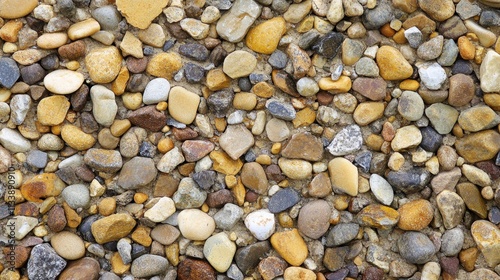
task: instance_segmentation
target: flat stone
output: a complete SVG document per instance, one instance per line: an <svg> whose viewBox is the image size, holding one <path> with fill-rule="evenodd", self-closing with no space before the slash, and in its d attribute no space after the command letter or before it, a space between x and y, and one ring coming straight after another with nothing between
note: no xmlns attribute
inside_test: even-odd
<svg viewBox="0 0 500 280"><path fill-rule="evenodd" d="M323 156L323 145L321 141L316 137L310 134L306 133L301 133L297 134L293 134L290 140L282 150L282 156L287 158L298 159L302 159L310 161L319 161Z"/></svg>
<svg viewBox="0 0 500 280"><path fill-rule="evenodd" d="M234 79L250 75L255 68L257 64L257 60L254 55L248 52L242 50L238 50L231 53L224 59L223 68L224 73L230 77Z"/></svg>
<svg viewBox="0 0 500 280"><path fill-rule="evenodd" d="M310 178L312 174L312 164L306 161L297 159L291 159L281 158L277 161L279 166L284 175L291 179L300 180Z"/></svg>
<svg viewBox="0 0 500 280"><path fill-rule="evenodd" d="M165 224L161 224L163 225L157 225L151 232L151 238L155 241L159 242L163 245L169 245L175 242L180 235L180 231L175 227L171 225Z"/></svg>
<svg viewBox="0 0 500 280"><path fill-rule="evenodd" d="M286 188L280 190L272 195L268 203L268 208L271 213L279 213L284 211L290 208L296 204L300 201L300 196L296 191L291 188Z"/></svg>
<svg viewBox="0 0 500 280"><path fill-rule="evenodd" d="M493 159L500 150L499 142L500 144L500 134L499 134L493 130L487 130L479 132L470 134L461 138L454 144L458 154L463 157L469 162L472 163Z"/></svg>
<svg viewBox="0 0 500 280"><path fill-rule="evenodd" d="M58 233L51 238L51 244L53 248L57 253L60 256L68 260L75 260L79 259L83 257L85 253L85 248L83 240L77 235L71 232L67 231L63 231Z"/></svg>
<svg viewBox="0 0 500 280"><path fill-rule="evenodd" d="M295 110L291 104L286 103L279 101L275 99L269 99L266 103L266 107L271 114L276 118L288 121L295 119L296 115L296 114Z"/></svg>
<svg viewBox="0 0 500 280"><path fill-rule="evenodd" d="M481 64L480 70L480 74L481 88L484 92L496 92L500 91L500 87L495 82L499 77L498 65L500 60L500 55L493 51L488 51Z"/></svg>
<svg viewBox="0 0 500 280"><path fill-rule="evenodd" d="M55 95L47 97L40 100L37 106L37 118L40 123L44 125L51 126L58 125L63 122L70 107L70 102L66 97L59 95Z"/></svg>
<svg viewBox="0 0 500 280"><path fill-rule="evenodd" d="M27 266L27 273L29 278L38 280L47 279L55 279L63 270L66 266L67 262L57 254L55 250L47 243L43 243L35 246L32 250Z"/></svg>
<svg viewBox="0 0 500 280"><path fill-rule="evenodd" d="M399 249L401 255L407 262L415 264L423 264L429 261L435 253L435 249L434 245L430 239L424 234L419 232L405 232L402 236L397 242Z"/></svg>
<svg viewBox="0 0 500 280"><path fill-rule="evenodd" d="M20 152L25 152L29 150L31 146L30 142L26 139L18 132L15 130L8 128L3 128L0 132L0 144L5 148L11 152L17 153Z"/></svg>
<svg viewBox="0 0 500 280"><path fill-rule="evenodd" d="M352 85L352 89L357 92L373 101L379 101L384 99L386 95L386 91L387 83L383 79L377 78L364 78L360 77L360 78L355 79Z"/></svg>
<svg viewBox="0 0 500 280"><path fill-rule="evenodd" d="M312 46L312 50L321 55L329 59L330 59L336 56L344 40L344 36L340 33L336 32L330 32L323 36L318 39L316 43ZM343 14L342 4L340 4L340 9ZM333 1L332 4L339 1Z"/></svg>
<svg viewBox="0 0 500 280"><path fill-rule="evenodd" d="M92 148L87 151L84 156L84 162L90 167L94 169L99 171L113 173L121 169L122 165L122 157L118 151Z"/></svg>
<svg viewBox="0 0 500 280"><path fill-rule="evenodd" d="M382 205L372 204L362 209L358 214L356 218L360 225L382 229L388 229L396 225L399 219L399 213L392 208Z"/></svg>
<svg viewBox="0 0 500 280"><path fill-rule="evenodd" d="M493 268L500 263L500 255L499 257L498 252L500 245L500 231L497 226L490 222L483 220L478 220L473 223L471 227L471 232L474 239L485 259L488 265Z"/></svg>
<svg viewBox="0 0 500 280"><path fill-rule="evenodd" d="M222 273L227 271L231 265L234 256L236 251L236 246L229 238L226 233L222 232L212 236L206 240L203 249L203 254L208 261L217 271Z"/></svg>
<svg viewBox="0 0 500 280"><path fill-rule="evenodd" d="M223 150L234 160L236 160L250 149L254 145L254 141L252 133L243 125L231 125L226 128L226 130L221 136L219 140L220 145Z"/></svg>
<svg viewBox="0 0 500 280"><path fill-rule="evenodd" d="M285 261L294 266L300 266L305 260L307 258L308 252L306 244L302 237L300 235L298 229L293 229L287 231L279 232L272 235L270 239L272 246Z"/></svg>
<svg viewBox="0 0 500 280"><path fill-rule="evenodd" d="M196 184L192 178L186 177L188 178L183 178L180 182L177 190L172 197L175 203L176 208L182 209L195 208L199 207L206 201L207 197L207 193L204 191L199 189Z"/></svg>
<svg viewBox="0 0 500 280"><path fill-rule="evenodd" d="M186 258L181 262L179 263L177 271L177 276L179 280L188 280L192 279L207 280L216 280L216 272L209 263L202 260Z"/></svg>
<svg viewBox="0 0 500 280"><path fill-rule="evenodd" d="M336 225L331 229L326 237L326 246L330 246L334 247L342 245L347 243L353 240L357 235L359 231L360 227L357 223L341 223Z"/></svg>
<svg viewBox="0 0 500 280"><path fill-rule="evenodd" d="M434 103L425 109L425 114L430 121L432 125L437 132L441 134L448 134L452 130L454 125L458 119L459 113L456 109L448 105L440 103Z"/></svg>
<svg viewBox="0 0 500 280"><path fill-rule="evenodd" d="M151 105L149 106L145 106L133 111L128 114L128 120L133 124L138 126L155 132L160 130L166 125L167 119L166 115L163 112L156 110L156 106Z"/></svg>
<svg viewBox="0 0 500 280"><path fill-rule="evenodd" d="M369 180L370 184L370 188L372 192L375 196L378 201L379 201L383 204L389 206L392 202L394 198L394 192L391 185L382 177L381 176L376 174L372 174Z"/></svg>
<svg viewBox="0 0 500 280"><path fill-rule="evenodd" d="M268 186L268 181L265 172L263 168L259 163L254 162L244 163L241 173L241 179L243 184L248 188L258 193L262 194L267 192Z"/></svg>
<svg viewBox="0 0 500 280"><path fill-rule="evenodd" d="M135 259L132 263L131 268L131 272L134 277L145 278L164 273L167 270L169 263L167 259L161 256L150 254L145 254Z"/></svg>
<svg viewBox="0 0 500 280"><path fill-rule="evenodd" d="M149 209L144 213L144 217L148 218L150 221L158 223L164 221L174 213L175 213L176 209L174 201L171 198L167 197L162 197L154 206Z"/></svg>
<svg viewBox="0 0 500 280"><path fill-rule="evenodd" d="M474 184L468 183L461 183L456 186L457 192L463 200L468 209L476 214L483 219L487 218L487 213L488 213L485 200L483 198L479 190Z"/></svg>
<svg viewBox="0 0 500 280"><path fill-rule="evenodd" d="M128 214L121 213L119 214L114 214L100 219L92 223L91 230L92 234L95 239L97 243L101 244L106 243L111 241L115 241L128 235L132 230L136 224L135 220Z"/></svg>
<svg viewBox="0 0 500 280"><path fill-rule="evenodd" d="M117 0L116 2L117 8L126 19L128 23L140 29L146 29L157 16L161 14L163 8L165 8L169 1L165 0L157 1L152 0L142 1L133 1Z"/></svg>
<svg viewBox="0 0 500 280"><path fill-rule="evenodd" d="M417 121L423 116L425 107L422 99L418 93L413 91L403 91L398 101L398 112L406 119L410 121Z"/></svg>
<svg viewBox="0 0 500 280"><path fill-rule="evenodd" d="M115 100L115 94L110 90L100 85L94 85L90 90L90 94L93 106L93 115L96 121L101 125L107 127L111 126L114 120L118 110L118 106Z"/></svg>
<svg viewBox="0 0 500 280"><path fill-rule="evenodd" d="M90 201L90 196L89 192L88 187L82 184L74 184L69 186L68 186L61 192L61 196L68 205L73 209L83 208L87 208Z"/></svg>
<svg viewBox="0 0 500 280"><path fill-rule="evenodd" d="M391 146L394 151L400 151L413 148L417 146L421 143L422 139L422 135L420 131L416 126L410 125L397 129L395 136L391 143Z"/></svg>
<svg viewBox="0 0 500 280"><path fill-rule="evenodd" d="M252 0L248 1L236 0L233 4L230 10L221 17L217 23L216 28L218 35L224 39L228 41L233 43L241 41L245 36L247 32L250 27L261 13L261 6Z"/></svg>
<svg viewBox="0 0 500 280"><path fill-rule="evenodd" d="M475 132L492 128L496 126L500 123L500 116L495 113L490 107L483 105L478 105L467 109L461 112L458 119L458 123L463 129L468 131Z"/></svg>
<svg viewBox="0 0 500 280"><path fill-rule="evenodd" d="M351 196L356 196L358 193L358 171L356 167L350 162L344 158L339 157L331 160L328 164L328 169L333 189L336 192L345 193Z"/></svg>

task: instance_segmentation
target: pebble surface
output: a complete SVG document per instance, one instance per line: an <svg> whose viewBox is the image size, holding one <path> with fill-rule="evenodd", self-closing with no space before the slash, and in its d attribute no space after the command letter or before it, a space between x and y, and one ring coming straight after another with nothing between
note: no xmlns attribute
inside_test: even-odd
<svg viewBox="0 0 500 280"><path fill-rule="evenodd" d="M0 240L15 243L15 262L0 261L0 279L202 279L287 279L500 279L500 83L499 0L444 1L420 0L171 0L80 0L34 1L0 0L0 196L0 226L10 229Z"/></svg>

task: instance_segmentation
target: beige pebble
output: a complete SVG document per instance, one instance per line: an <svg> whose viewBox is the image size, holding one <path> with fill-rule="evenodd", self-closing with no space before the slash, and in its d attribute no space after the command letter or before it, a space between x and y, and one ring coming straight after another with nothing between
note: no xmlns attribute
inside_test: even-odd
<svg viewBox="0 0 500 280"><path fill-rule="evenodd" d="M90 18L83 21L74 24L69 27L68 31L68 35L70 39L74 41L83 38L88 37L94 34L100 30L100 26L98 22L94 19Z"/></svg>
<svg viewBox="0 0 500 280"><path fill-rule="evenodd" d="M330 178L334 192L345 193L351 196L356 196L358 193L358 170L351 162L344 158L339 157L333 159L328 163L328 167Z"/></svg>
<svg viewBox="0 0 500 280"><path fill-rule="evenodd" d="M169 114L176 120L186 124L190 124L194 121L200 101L200 97L196 94L180 86L176 86L171 89L169 94L168 101L169 106L168 107Z"/></svg>
<svg viewBox="0 0 500 280"><path fill-rule="evenodd" d="M40 36L37 40L37 45L39 48L46 49L54 49L64 45L67 41L69 36L65 33L59 32L57 33L46 33Z"/></svg>
<svg viewBox="0 0 500 280"><path fill-rule="evenodd" d="M76 91L82 85L84 81L84 77L81 73L69 70L61 69L51 72L45 76L44 80L44 84L47 89L52 92L58 94L70 94Z"/></svg>

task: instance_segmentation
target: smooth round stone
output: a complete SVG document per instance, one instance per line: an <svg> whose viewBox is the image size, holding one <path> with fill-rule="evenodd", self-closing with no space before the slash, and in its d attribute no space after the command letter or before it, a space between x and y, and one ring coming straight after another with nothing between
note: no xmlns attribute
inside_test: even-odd
<svg viewBox="0 0 500 280"><path fill-rule="evenodd" d="M82 280L86 279L91 280L95 280L99 279L99 272L101 268L99 262L91 257L86 257L71 263L67 266L65 268L60 275L58 279L63 280L71 280L69 279L78 280Z"/></svg>
<svg viewBox="0 0 500 280"><path fill-rule="evenodd" d="M422 44L418 47L417 54L418 57L423 59L424 60L432 60L437 58L441 55L443 47L444 41L444 37L440 35L439 35Z"/></svg>
<svg viewBox="0 0 500 280"><path fill-rule="evenodd" d="M494 280L499 280L500 278L497 274L489 269L485 268L478 268L469 274L470 279L475 279ZM491 3L490 6L497 5L495 6L500 6L500 4L496 3ZM482 0L482 2L485 2L485 0Z"/></svg>
<svg viewBox="0 0 500 280"><path fill-rule="evenodd" d="M400 52L396 48L389 46L383 46L379 48L376 57L376 61L380 71L380 75L386 80L401 80L409 78L413 73L413 69L409 63Z"/></svg>
<svg viewBox="0 0 500 280"><path fill-rule="evenodd" d="M429 262L425 264L422 269L422 279L437 280L438 280L440 275L441 275L441 269L440 265L436 262Z"/></svg>
<svg viewBox="0 0 500 280"><path fill-rule="evenodd" d="M404 230L420 231L429 225L433 218L433 213L434 211L432 205L427 200L420 199L413 201L409 202L403 205L398 209L399 215L398 227Z"/></svg>
<svg viewBox="0 0 500 280"><path fill-rule="evenodd" d="M215 222L212 217L198 209L187 209L180 212L177 218L178 219L179 229L184 237L191 240L197 241L201 241L205 240L214 232L215 228Z"/></svg>
<svg viewBox="0 0 500 280"><path fill-rule="evenodd" d="M61 194L66 203L72 208L74 209L81 208L86 208L88 205L90 201L90 196L88 188L85 185L81 184L74 184L76 185L71 185L65 188L64 189Z"/></svg>
<svg viewBox="0 0 500 280"><path fill-rule="evenodd" d="M463 229L457 228L452 229L447 231L442 235L441 240L441 252L446 256L456 256L462 249L464 241L464 234L462 230Z"/></svg>
<svg viewBox="0 0 500 280"><path fill-rule="evenodd" d="M233 79L244 77L250 75L255 68L257 64L257 60L254 55L245 51L239 50L231 53L225 58L223 65L223 69L224 73Z"/></svg>
<svg viewBox="0 0 500 280"><path fill-rule="evenodd" d="M11 152L17 153L20 152L24 152L28 151L31 147L31 143L26 139L16 130L15 130L8 128L3 128L0 132L0 144L5 148Z"/></svg>
<svg viewBox="0 0 500 280"><path fill-rule="evenodd" d="M282 171L284 175L285 175L291 179L300 180L310 178L312 174L312 164L304 160L292 159L281 158L278 160L278 164Z"/></svg>
<svg viewBox="0 0 500 280"><path fill-rule="evenodd" d="M500 87L497 82L500 76L499 75L500 54L499 54L492 50L488 51L481 64L480 71L480 79L481 89L485 92L500 92Z"/></svg>
<svg viewBox="0 0 500 280"><path fill-rule="evenodd" d="M417 146L421 143L422 139L422 135L419 129L415 125L410 125L397 129L395 136L391 143L391 146L394 151L400 151L413 148Z"/></svg>
<svg viewBox="0 0 500 280"><path fill-rule="evenodd" d="M464 215L466 207L464 202L460 196L456 193L448 190L443 190L436 198L437 205L443 219L443 223L446 229L450 229L456 227L461 222Z"/></svg>
<svg viewBox="0 0 500 280"><path fill-rule="evenodd" d="M275 142L281 142L289 138L290 134L290 131L288 127L286 122L282 120L276 118L272 118L272 119L268 121L265 127L266 133L267 136L270 141Z"/></svg>
<svg viewBox="0 0 500 280"><path fill-rule="evenodd" d="M452 106L458 107L463 106L469 103L472 99L474 97L475 91L474 83L471 77L463 74L458 74L451 76L449 80L450 84L448 99L448 103Z"/></svg>
<svg viewBox="0 0 500 280"><path fill-rule="evenodd" d="M451 17L455 12L455 6L452 0L448 0L437 2L430 0L420 0L418 4L422 10L426 12L432 19L439 21L443 21Z"/></svg>
<svg viewBox="0 0 500 280"><path fill-rule="evenodd" d="M65 143L71 147L77 150L86 150L90 148L95 144L96 140L92 135L84 132L78 127L73 125L68 124L63 126L61 130L61 136Z"/></svg>
<svg viewBox="0 0 500 280"><path fill-rule="evenodd" d="M37 46L43 49L53 49L58 48L66 44L68 38L67 34L62 32L57 32L59 33L46 33L41 35L37 40Z"/></svg>
<svg viewBox="0 0 500 280"><path fill-rule="evenodd" d="M2 0L0 3L0 17L6 19L14 19L23 17L29 14L38 5L38 1L34 0L28 0L24 2L20 5L18 1L12 0Z"/></svg>
<svg viewBox="0 0 500 280"><path fill-rule="evenodd" d="M321 237L328 229L330 224L329 221L332 211L330 205L326 201L322 200L315 200L304 205L300 210L297 225L299 231L306 236L313 239L317 239Z"/></svg>
<svg viewBox="0 0 500 280"><path fill-rule="evenodd" d="M283 273L284 280L313 280L317 279L317 277L315 273L311 270L305 268L299 267L287 267L289 268L285 269L284 274Z"/></svg>
<svg viewBox="0 0 500 280"><path fill-rule="evenodd" d="M168 98L168 110L170 115L176 120L182 123L186 124L190 124L194 121L200 101L200 97L196 94L180 86L176 86L171 89Z"/></svg>
<svg viewBox="0 0 500 280"><path fill-rule="evenodd" d="M260 209L262 210L257 210L252 212L248 214L244 221L246 228L251 232L253 236L259 240L266 240L274 233L275 229L275 219L274 215L269 210L265 209Z"/></svg>
<svg viewBox="0 0 500 280"><path fill-rule="evenodd" d="M51 244L54 249L58 255L68 260L74 260L79 259L85 255L85 247L82 239L77 235L71 232L67 231L62 231L52 236L51 240Z"/></svg>
<svg viewBox="0 0 500 280"><path fill-rule="evenodd" d="M373 101L379 101L383 100L386 96L387 87L387 83L383 79L379 78L365 78L361 77L354 80L352 87L355 91L368 98ZM369 60L374 63L373 60ZM378 73L378 67L377 70Z"/></svg>
<svg viewBox="0 0 500 280"><path fill-rule="evenodd" d="M247 92L242 92L240 93L236 93L233 100L233 105L235 109L239 110L243 110L250 111L254 109L257 104L257 97L255 94Z"/></svg>
<svg viewBox="0 0 500 280"><path fill-rule="evenodd" d="M276 49L281 38L286 31L286 24L285 20L281 17L275 17L275 18L265 21L261 23L253 28L249 30L246 36L246 45L252 50L259 53L266 54L272 54Z"/></svg>
<svg viewBox="0 0 500 280"><path fill-rule="evenodd" d="M227 271L231 265L234 256L236 251L236 245L229 238L226 233L222 232L212 236L206 240L203 249L203 254L208 261L218 272L223 273Z"/></svg>
<svg viewBox="0 0 500 280"><path fill-rule="evenodd" d="M88 19L78 22L72 25L68 28L68 35L71 40L75 41L82 38L88 37L94 34L100 30L100 26L98 22L94 19L92 18L88 18Z"/></svg>
<svg viewBox="0 0 500 280"><path fill-rule="evenodd" d="M329 232L326 238L326 246L333 247L339 246L347 243L354 239L358 234L360 226L355 223L341 223L334 226Z"/></svg>
<svg viewBox="0 0 500 280"><path fill-rule="evenodd" d="M144 213L144 217L148 218L150 221L158 223L158 222L162 222L172 215L176 210L174 201L171 198L167 197L162 197L155 205Z"/></svg>
<svg viewBox="0 0 500 280"><path fill-rule="evenodd" d="M298 193L294 190L291 188L287 188L280 190L271 196L271 197L268 203L268 208L271 213L279 213L284 211L290 208L296 204L300 201L300 197Z"/></svg>
<svg viewBox="0 0 500 280"><path fill-rule="evenodd" d="M111 82L116 78L120 71L122 62L122 58L120 52L116 47L110 46L111 47L98 48L91 50L85 57L85 63L91 79L96 83L107 83Z"/></svg>
<svg viewBox="0 0 500 280"><path fill-rule="evenodd" d="M400 254L407 262L415 264L423 264L429 261L435 253L435 249L434 245L430 239L424 234L419 232L405 232L397 242Z"/></svg>
<svg viewBox="0 0 500 280"><path fill-rule="evenodd" d="M90 94L92 102L93 108L93 115L95 119L99 124L103 126L108 127L113 123L118 110L118 107L115 100L115 95L112 91L101 85L94 85L90 90Z"/></svg>
<svg viewBox="0 0 500 280"><path fill-rule="evenodd" d="M37 109L37 118L40 123L44 125L51 126L58 125L63 122L70 107L70 102L66 97L58 95L55 95L43 98L38 104Z"/></svg>
<svg viewBox="0 0 500 280"><path fill-rule="evenodd" d="M308 255L308 251L306 243L300 235L298 230L294 228L294 229L286 231L278 232L272 235L270 239L271 244L273 248L277 251L280 256L292 266L300 266L306 259Z"/></svg>
<svg viewBox="0 0 500 280"><path fill-rule="evenodd" d="M409 91L404 91L400 97L398 101L398 112L406 119L410 121L416 121L420 119L423 115L425 106L423 100L417 92Z"/></svg>
<svg viewBox="0 0 500 280"><path fill-rule="evenodd" d="M97 20L103 30L108 30L112 31L117 29L119 24L121 20L121 16L114 5L108 5L110 6L106 6L100 7L92 11L92 14L93 18Z"/></svg>
<svg viewBox="0 0 500 280"><path fill-rule="evenodd" d="M382 177L381 176L376 174L372 174L369 180L370 184L370 188L373 194L375 195L376 199L385 205L390 205L392 202L394 198L394 192L391 185Z"/></svg>
<svg viewBox="0 0 500 280"><path fill-rule="evenodd" d="M353 117L356 123L361 126L365 126L379 119L383 116L385 107L384 108L384 103L378 102L363 102L357 106L353 114Z"/></svg>
<svg viewBox="0 0 500 280"><path fill-rule="evenodd" d="M487 264L491 267L497 266L500 262L500 256L498 253L500 249L500 230L497 226L492 223L488 221L482 220L478 220L473 223L471 227L471 232L475 242L478 246L486 260Z"/></svg>
<svg viewBox="0 0 500 280"><path fill-rule="evenodd" d="M319 91L319 87L317 83L312 78L306 77L302 77L304 78L299 79L296 84L298 93L302 96L307 97L313 96Z"/></svg>
<svg viewBox="0 0 500 280"><path fill-rule="evenodd" d="M336 192L345 193L351 196L356 196L358 193L358 170L351 162L344 158L339 157L331 160L328 164L328 169L333 189Z"/></svg>
<svg viewBox="0 0 500 280"><path fill-rule="evenodd" d="M131 190L146 186L156 178L157 172L153 159L142 157L135 157L125 163L122 168L118 179L117 184L124 189Z"/></svg>
<svg viewBox="0 0 500 280"><path fill-rule="evenodd" d="M168 94L170 90L170 84L167 79L161 78L155 78L149 82L144 91L143 98L143 103L149 105L158 103L162 101L167 101L168 97Z"/></svg>
<svg viewBox="0 0 500 280"><path fill-rule="evenodd" d="M244 163L241 173L241 180L243 184L246 187L258 193L263 194L267 192L268 186L268 181L265 172L263 168L259 163L255 162Z"/></svg>
<svg viewBox="0 0 500 280"><path fill-rule="evenodd" d="M70 94L74 92L80 88L84 81L84 77L81 73L69 70L64 69L60 69L51 72L45 76L44 81L44 85L47 89L53 93L60 94Z"/></svg>
<svg viewBox="0 0 500 280"><path fill-rule="evenodd" d="M134 277L141 278L145 278L164 273L167 269L169 264L167 259L161 256L149 254L145 254L135 259L132 263L131 268L131 272Z"/></svg>
<svg viewBox="0 0 500 280"><path fill-rule="evenodd" d="M154 227L151 233L151 238L155 241L159 242L163 245L169 245L175 242L180 235L180 231L175 227L170 225L164 224Z"/></svg>

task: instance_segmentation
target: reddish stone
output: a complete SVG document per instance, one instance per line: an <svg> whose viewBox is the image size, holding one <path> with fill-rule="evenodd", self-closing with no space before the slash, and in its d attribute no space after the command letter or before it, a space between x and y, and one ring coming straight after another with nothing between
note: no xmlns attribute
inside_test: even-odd
<svg viewBox="0 0 500 280"><path fill-rule="evenodd" d="M333 101L334 97L334 96L326 91L321 91L316 94L317 100L320 105L324 105L324 106L328 105Z"/></svg>
<svg viewBox="0 0 500 280"><path fill-rule="evenodd" d="M287 268L287 264L284 260L277 257L272 256L264 259L259 263L258 268L259 273L260 273L264 280L270 280L275 278L284 274L285 269Z"/></svg>
<svg viewBox="0 0 500 280"><path fill-rule="evenodd" d="M195 279L200 280L216 280L216 271L212 268L210 264L202 260L191 259L187 258L181 262L178 266L178 280L191 280Z"/></svg>
<svg viewBox="0 0 500 280"><path fill-rule="evenodd" d="M487 173L491 178L493 180L500 178L500 168L493 163L495 162L489 161L482 161L484 162L480 162L476 163L476 166Z"/></svg>
<svg viewBox="0 0 500 280"><path fill-rule="evenodd" d="M55 232L59 232L63 230L67 224L67 222L64 210L61 206L57 205L54 205L50 211L48 213L47 225L51 231Z"/></svg>
<svg viewBox="0 0 500 280"><path fill-rule="evenodd" d="M32 202L24 202L26 203L22 203L15 206L14 215L26 216L33 217L37 217L39 213L39 209L38 205Z"/></svg>
<svg viewBox="0 0 500 280"><path fill-rule="evenodd" d="M126 59L126 65L128 70L132 73L136 74L141 73L145 71L148 63L148 61L147 57L139 58L141 59L130 56Z"/></svg>
<svg viewBox="0 0 500 280"><path fill-rule="evenodd" d="M354 80L352 87L353 90L370 99L370 100L377 101L383 100L385 98L386 94L387 83L383 79L379 78L358 78Z"/></svg>
<svg viewBox="0 0 500 280"><path fill-rule="evenodd" d="M61 280L97 280L99 277L100 266L98 261L90 257L86 257L79 260L69 263L65 269L63 270L58 279Z"/></svg>
<svg viewBox="0 0 500 280"><path fill-rule="evenodd" d="M6 266L10 266L13 264L9 261L13 261L14 263L15 268L20 268L25 265L30 255L31 249L30 247L24 247L18 245L14 247L14 250L12 250L12 247L8 246L3 247L3 251L5 258L5 262Z"/></svg>
<svg viewBox="0 0 500 280"><path fill-rule="evenodd" d="M206 202L209 207L214 208L220 208L224 206L225 204L234 202L234 199L230 190L227 189L223 189L218 191L211 193L208 194Z"/></svg>
<svg viewBox="0 0 500 280"><path fill-rule="evenodd" d="M199 160L209 154L215 147L215 146L212 142L200 140L186 140L182 145L182 151L185 158L187 162L195 162Z"/></svg>
<svg viewBox="0 0 500 280"><path fill-rule="evenodd" d="M132 124L155 132L161 130L166 124L167 117L164 113L157 110L155 105L147 106L138 109L128 114L128 118Z"/></svg>
<svg viewBox="0 0 500 280"><path fill-rule="evenodd" d="M86 51L86 45L83 40L79 40L69 44L59 47L58 52L60 56L69 60L76 60L84 56Z"/></svg>
<svg viewBox="0 0 500 280"><path fill-rule="evenodd" d="M172 133L176 139L176 140L180 141L189 140L196 138L198 135L198 133L192 129L188 127L188 128L181 129L175 128L172 129Z"/></svg>

